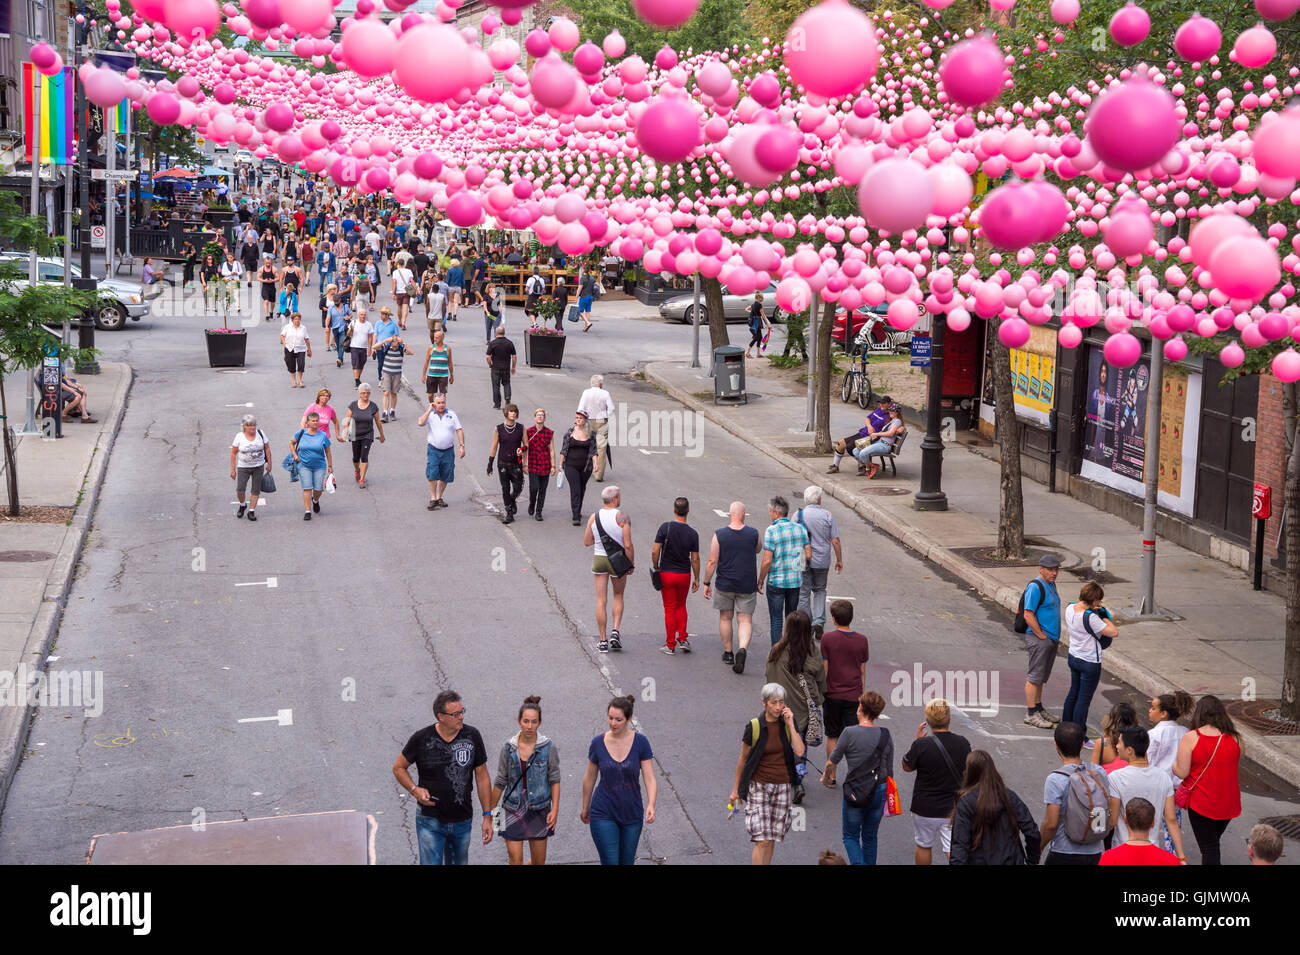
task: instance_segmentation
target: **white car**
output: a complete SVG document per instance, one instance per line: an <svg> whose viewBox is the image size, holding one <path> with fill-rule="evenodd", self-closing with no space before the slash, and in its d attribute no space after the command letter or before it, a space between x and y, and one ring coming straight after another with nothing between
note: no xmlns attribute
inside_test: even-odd
<svg viewBox="0 0 1300 955"><path fill-rule="evenodd" d="M144 300L139 283L97 277L100 300L95 314L96 326L99 330L116 331L125 327L128 320L138 321L149 312L149 306ZM38 259L39 281L62 285L64 274L64 265L61 259L43 257ZM7 252L0 255L5 261L17 261L26 265L29 257L20 253ZM71 264L71 278L76 279L81 277L80 268L75 264ZM26 287L26 278L14 284L19 288Z"/></svg>
<svg viewBox="0 0 1300 955"><path fill-rule="evenodd" d="M658 310L662 318L687 324L694 324L694 293L690 292L668 299L659 305ZM754 299L753 293L742 295L733 294L724 286L722 290L724 315L727 322L746 322ZM773 283L763 290L764 300L763 304L765 313L773 323L784 322L785 313L777 306L775 295L777 284ZM706 298L701 290L700 302L701 324L707 324L708 320Z"/></svg>

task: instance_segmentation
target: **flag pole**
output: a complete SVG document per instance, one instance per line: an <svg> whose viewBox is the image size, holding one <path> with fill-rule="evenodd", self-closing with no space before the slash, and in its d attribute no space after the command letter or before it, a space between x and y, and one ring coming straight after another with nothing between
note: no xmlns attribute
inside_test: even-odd
<svg viewBox="0 0 1300 955"><path fill-rule="evenodd" d="M124 200L124 258L132 271L134 267L134 262L131 252L131 186L136 180L129 177L126 181L126 188ZM124 99L119 108L125 124L125 164L127 171L131 171L133 155L132 148L132 118L129 100ZM141 187L137 184L137 190Z"/></svg>
<svg viewBox="0 0 1300 955"><path fill-rule="evenodd" d="M32 110L30 118L31 136L27 139L31 153L31 174L30 213L36 216L39 212L39 179L42 142L41 121L41 102L42 90L41 75L31 63L30 76ZM22 435L36 435L41 433L35 422L36 399L34 378L29 373L26 384L26 419L22 429L16 433ZM29 285L35 288L39 279L38 251L34 245L29 254ZM27 69L20 68L24 74Z"/></svg>

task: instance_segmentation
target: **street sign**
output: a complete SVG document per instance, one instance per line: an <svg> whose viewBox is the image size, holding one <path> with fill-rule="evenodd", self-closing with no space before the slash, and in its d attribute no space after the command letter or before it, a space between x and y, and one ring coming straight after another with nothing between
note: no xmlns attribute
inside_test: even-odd
<svg viewBox="0 0 1300 955"><path fill-rule="evenodd" d="M1253 487L1252 508L1252 517L1261 520L1268 520L1271 515L1271 486L1255 483Z"/></svg>
<svg viewBox="0 0 1300 955"><path fill-rule="evenodd" d="M94 178L104 178L117 181L134 180L137 174L134 170L95 170L95 172L103 174Z"/></svg>
<svg viewBox="0 0 1300 955"><path fill-rule="evenodd" d="M931 350L932 340L930 335L917 333L911 338L910 353L910 367L929 367L931 363Z"/></svg>
<svg viewBox="0 0 1300 955"><path fill-rule="evenodd" d="M106 247L106 226L91 226L91 247L102 249Z"/></svg>

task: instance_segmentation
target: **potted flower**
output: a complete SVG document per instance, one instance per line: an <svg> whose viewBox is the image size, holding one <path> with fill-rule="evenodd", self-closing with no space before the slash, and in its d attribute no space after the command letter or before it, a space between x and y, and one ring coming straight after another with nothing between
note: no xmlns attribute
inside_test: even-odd
<svg viewBox="0 0 1300 955"><path fill-rule="evenodd" d="M542 326L525 330L524 347L526 364L532 367L561 368L565 343L565 336L562 329L549 327L547 323L556 321L561 315L561 305L558 299L549 296L542 298L538 304L538 312L543 322Z"/></svg>
<svg viewBox="0 0 1300 955"><path fill-rule="evenodd" d="M238 280L226 280L217 275L211 281L215 294L216 305L222 316L222 327L205 329L205 335L210 367L242 367L245 363L247 339L247 331L242 328L232 329L228 327L228 311L238 291Z"/></svg>

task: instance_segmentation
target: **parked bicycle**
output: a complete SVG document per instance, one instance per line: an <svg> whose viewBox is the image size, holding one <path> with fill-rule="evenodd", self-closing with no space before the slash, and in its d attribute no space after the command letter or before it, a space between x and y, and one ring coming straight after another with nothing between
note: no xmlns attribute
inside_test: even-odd
<svg viewBox="0 0 1300 955"><path fill-rule="evenodd" d="M872 402L875 393L867 371L868 357L867 344L863 337L866 332L865 328L854 340L850 357L854 363L844 375L841 392L842 401L847 403L853 400L855 396L859 407L866 410Z"/></svg>

